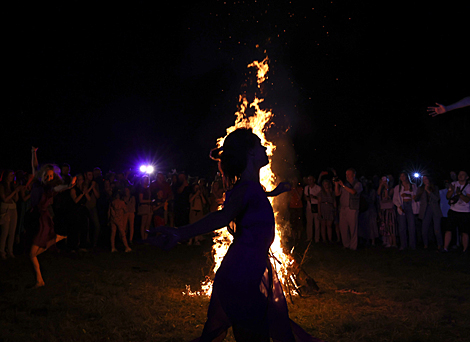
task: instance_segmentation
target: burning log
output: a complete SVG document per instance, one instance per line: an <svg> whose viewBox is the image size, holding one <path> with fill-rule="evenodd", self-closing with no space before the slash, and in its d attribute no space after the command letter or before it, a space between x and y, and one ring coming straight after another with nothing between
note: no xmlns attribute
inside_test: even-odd
<svg viewBox="0 0 470 342"><path fill-rule="evenodd" d="M310 242L303 254L300 262L293 258L294 261L287 270L287 279L286 284L284 287L284 291L289 297L291 302L293 302L292 296L297 294L301 297L304 296L308 296L319 292L319 288L316 282L305 270L302 266L306 262L307 258L307 254L310 247L311 242Z"/></svg>

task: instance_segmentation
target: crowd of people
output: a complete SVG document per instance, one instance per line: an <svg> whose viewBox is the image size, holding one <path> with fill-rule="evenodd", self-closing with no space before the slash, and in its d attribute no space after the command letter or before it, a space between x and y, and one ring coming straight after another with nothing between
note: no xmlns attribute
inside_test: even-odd
<svg viewBox="0 0 470 342"><path fill-rule="evenodd" d="M32 148L32 174L22 171L2 170L0 185L1 218L0 258L5 259L14 257L14 250L19 250L33 230L35 236L44 227L45 241L42 245L47 249L53 243L48 238L55 235L67 236L67 242L60 247L72 251L84 251L101 246L110 246L111 252L116 252L115 241L117 232L126 252L130 252L135 234L139 240L146 240L149 227L163 225L180 226L197 221L210 211L216 211L223 202L224 188L219 174L209 185L204 178L193 177L189 179L185 173L173 173L168 175L158 172L154 180L151 174L138 172L113 172L103 175L101 169L97 167L71 177L71 166L65 163L59 166L51 164L47 164L39 168L37 160L37 148ZM196 238L189 243L200 244L200 239Z"/></svg>
<svg viewBox="0 0 470 342"><path fill-rule="evenodd" d="M433 247L441 252L448 252L450 246L462 246L462 251L466 253L468 246L468 236L470 228L470 188L468 172L464 171L450 173L451 181L444 181L441 190L438 183L428 174L410 176L407 172L400 172L397 184L393 175L373 176L370 180L364 177L356 178L356 171L352 167L346 171L344 182L333 169L321 172L316 183L316 177L311 175L304 179L305 187L300 187L296 178L292 184L289 208L294 240L298 240L302 236L303 220L305 224L305 237L307 241L331 243L341 243L346 248L356 250L358 245L369 246L380 244L385 247L396 247L401 250L416 249L418 245L426 249ZM302 196L305 204L301 202Z"/></svg>
<svg viewBox="0 0 470 342"><path fill-rule="evenodd" d="M203 178L189 177L184 173L157 173L155 179L150 174L126 172L102 174L99 167L72 176L69 164L38 166L37 149L32 148L32 174L21 171L3 170L0 185L1 217L0 259L14 258L16 253L29 252L36 273L38 286L43 285L37 256L60 241L59 248L71 253L82 252L97 248L107 249L114 253L123 248L125 252L131 252L135 240L146 240L149 228L162 226L179 227L196 222L210 212L217 211L224 201L224 182L219 173L209 182ZM356 170L349 168L341 178L332 168L320 173L318 180L313 176L292 179L286 215L290 225L285 241L292 246L307 242L339 243L354 251L360 246L373 246L396 247L400 249L432 248L445 252L452 246L462 246L463 252L467 251L470 222L470 186L467 172L452 173L452 182L446 182L441 189L433 178L426 174L413 179L405 172L400 173L397 183L392 175L356 178ZM199 245L204 237L198 236L188 239L187 244ZM121 242L116 245L116 235Z"/></svg>

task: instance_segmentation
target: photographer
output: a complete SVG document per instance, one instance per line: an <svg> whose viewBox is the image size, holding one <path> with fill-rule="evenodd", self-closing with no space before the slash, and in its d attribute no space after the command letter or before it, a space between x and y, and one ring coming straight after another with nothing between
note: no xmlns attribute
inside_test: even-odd
<svg viewBox="0 0 470 342"><path fill-rule="evenodd" d="M345 183L336 176L333 179L335 186L335 195L340 197L340 220L339 224L341 233L341 237L344 247L354 250L357 249L358 238L357 229L360 198L360 194L363 190L362 185L356 178L356 170L350 167L346 172L346 182Z"/></svg>
<svg viewBox="0 0 470 342"><path fill-rule="evenodd" d="M446 197L449 200L450 208L448 212L448 225L447 223L444 244L443 252L447 252L452 237L452 233L455 233L457 226L462 236L463 253L467 251L469 238L468 236L470 228L470 185L468 181L469 177L465 171L460 171L458 175L458 180L451 183L448 189Z"/></svg>

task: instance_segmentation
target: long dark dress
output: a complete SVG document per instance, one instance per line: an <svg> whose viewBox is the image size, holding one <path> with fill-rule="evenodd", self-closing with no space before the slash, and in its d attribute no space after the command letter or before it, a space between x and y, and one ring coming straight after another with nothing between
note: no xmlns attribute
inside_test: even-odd
<svg viewBox="0 0 470 342"><path fill-rule="evenodd" d="M208 313L208 318L201 337L194 341L211 341L223 333L232 325L236 341L254 340L259 341L269 341L269 336L275 341L320 341L310 336L297 325L289 319L287 305L281 286L269 260L268 253L275 236L275 221L272 207L264 191L259 183L250 181L238 184L230 191L226 193L226 202L235 191L245 191L243 203L244 208L235 220L236 228L233 242L227 252L215 277ZM251 338L246 339L246 331Z"/></svg>

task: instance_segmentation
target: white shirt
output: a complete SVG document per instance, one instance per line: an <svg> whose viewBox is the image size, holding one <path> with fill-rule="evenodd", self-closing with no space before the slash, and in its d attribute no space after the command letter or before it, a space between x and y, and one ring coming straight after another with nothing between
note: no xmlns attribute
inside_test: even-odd
<svg viewBox="0 0 470 342"><path fill-rule="evenodd" d="M411 195L410 199L411 199L415 196L417 192L417 188L415 184L411 184L411 190L413 191L405 191L404 186L401 186L401 192L400 189L400 185L395 186L394 191L393 202L396 207L397 207L397 211L399 215L404 215L404 213L400 208L400 206L403 206L403 197L401 196L404 192ZM412 199L411 203L413 207L413 212L417 211L418 213L419 211L418 202Z"/></svg>
<svg viewBox="0 0 470 342"><path fill-rule="evenodd" d="M305 186L304 190L304 194L307 196L311 195L316 196L321 192L321 187L316 184L312 187L308 186L310 185ZM318 200L316 199L311 199L311 205L312 204L318 204ZM308 200L307 203L308 207L310 204L309 204L310 202Z"/></svg>
<svg viewBox="0 0 470 342"><path fill-rule="evenodd" d="M459 197L459 201L457 203L450 205L450 209L456 212L470 212L470 202L466 203L460 198ZM453 195L455 195L458 188L462 189L461 192L463 195L467 196L470 192L470 184L467 184L463 190L463 186L465 185L461 185L458 181L452 182L452 184L455 188Z"/></svg>

